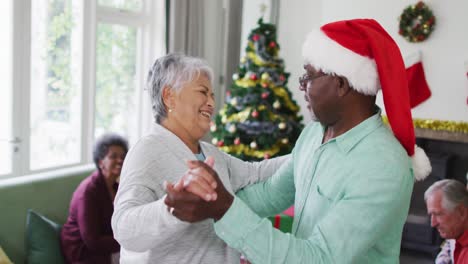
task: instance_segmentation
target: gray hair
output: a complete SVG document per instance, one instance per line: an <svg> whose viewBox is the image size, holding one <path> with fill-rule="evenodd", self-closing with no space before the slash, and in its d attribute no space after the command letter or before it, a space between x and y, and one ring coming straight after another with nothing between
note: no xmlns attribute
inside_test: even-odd
<svg viewBox="0 0 468 264"><path fill-rule="evenodd" d="M206 75L211 83L213 80L213 71L206 61L202 59L178 53L171 53L157 59L149 71L147 79L147 89L148 89L151 101L153 113L156 123L161 123L167 116L167 111L164 104L162 94L164 88L172 89L177 92L183 87L183 85L196 79L202 74Z"/></svg>
<svg viewBox="0 0 468 264"><path fill-rule="evenodd" d="M468 208L468 192L464 184L459 181L451 179L447 179L438 181L433 184L428 188L424 194L425 201L437 191L441 190L442 194L442 206L447 210L451 211L461 204Z"/></svg>

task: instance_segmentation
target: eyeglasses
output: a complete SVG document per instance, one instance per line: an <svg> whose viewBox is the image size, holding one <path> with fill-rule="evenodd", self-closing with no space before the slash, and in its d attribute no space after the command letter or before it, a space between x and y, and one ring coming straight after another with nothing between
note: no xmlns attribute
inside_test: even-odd
<svg viewBox="0 0 468 264"><path fill-rule="evenodd" d="M299 77L299 81L300 87L305 88L307 88L306 87L308 83L312 83L313 81L322 77L327 76L327 74L323 73L312 77L307 73Z"/></svg>

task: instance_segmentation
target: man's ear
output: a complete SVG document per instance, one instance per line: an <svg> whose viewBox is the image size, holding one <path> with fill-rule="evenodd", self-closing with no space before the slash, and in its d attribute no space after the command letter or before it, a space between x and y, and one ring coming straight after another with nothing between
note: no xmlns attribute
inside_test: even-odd
<svg viewBox="0 0 468 264"><path fill-rule="evenodd" d="M162 95L162 99L165 106L167 110L171 108L174 108L175 97L175 93L170 87L166 86L163 88Z"/></svg>
<svg viewBox="0 0 468 264"><path fill-rule="evenodd" d="M340 96L344 96L348 94L351 90L353 88L351 88L347 79L347 78L340 76L336 76L336 79L338 83L338 95Z"/></svg>
<svg viewBox="0 0 468 264"><path fill-rule="evenodd" d="M468 208L467 208L462 204L461 204L456 207L458 207L457 209L459 212L462 220L463 219L468 219Z"/></svg>

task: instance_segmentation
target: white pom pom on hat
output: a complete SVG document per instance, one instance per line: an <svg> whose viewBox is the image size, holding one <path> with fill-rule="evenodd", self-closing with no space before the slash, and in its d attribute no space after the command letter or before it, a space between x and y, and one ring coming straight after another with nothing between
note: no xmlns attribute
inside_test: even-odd
<svg viewBox="0 0 468 264"><path fill-rule="evenodd" d="M430 161L423 150L415 145L414 127L412 120L408 86L404 62L397 44L378 22L372 19L354 19L329 23L324 25L318 30L312 31L307 37L302 48L302 54L305 62L326 73L334 73L347 78L352 88L363 94L370 95L376 95L378 91L382 90L386 113L393 133L412 159L413 169L416 180L423 180L431 171Z"/></svg>

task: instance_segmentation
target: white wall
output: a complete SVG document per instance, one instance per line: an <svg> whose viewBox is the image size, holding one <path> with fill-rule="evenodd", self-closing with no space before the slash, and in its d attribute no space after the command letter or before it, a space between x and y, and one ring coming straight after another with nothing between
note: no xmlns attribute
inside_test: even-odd
<svg viewBox="0 0 468 264"><path fill-rule="evenodd" d="M468 80L466 74L468 70L464 64L468 62L468 17L465 12L468 8L468 1L464 0L438 1L424 1L430 6L436 17L436 28L428 40L417 44L410 43L398 35L398 18L405 7L416 2L408 0L389 0L385 1L363 0L344 1L340 0L281 0L279 23L279 42L282 48L279 56L285 59L287 70L291 72L289 87L298 103L299 103L306 122L310 120L302 93L297 90L297 78L303 71L301 53L301 44L309 30L321 24L337 20L368 17L376 19L385 28L398 44L404 57L409 55L419 50L422 52L426 78L433 94L427 101L413 109L413 117L418 118L463 121L468 122ZM383 106L380 96L377 104Z"/></svg>

